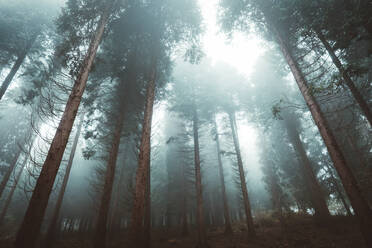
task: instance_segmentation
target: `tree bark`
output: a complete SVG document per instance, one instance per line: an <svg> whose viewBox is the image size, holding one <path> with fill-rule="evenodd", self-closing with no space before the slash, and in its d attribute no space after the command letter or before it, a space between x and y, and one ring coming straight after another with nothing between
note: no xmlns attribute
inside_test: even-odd
<svg viewBox="0 0 372 248"><path fill-rule="evenodd" d="M153 108L155 97L156 79L157 65L154 61L150 79L147 85L143 125L138 163L138 167L136 173L136 180L135 185L134 200L129 231L132 244L133 247L141 248L145 246L143 222L144 221L146 200L146 187L150 168L151 150L151 131Z"/></svg>
<svg viewBox="0 0 372 248"><path fill-rule="evenodd" d="M121 137L124 121L124 112L121 112L116 123L108 161L107 164L107 168L105 177L105 181L99 208L98 216L95 229L94 242L94 248L106 248L107 230L107 224L109 210L111 199L112 191L115 175L116 165L119 149Z"/></svg>
<svg viewBox="0 0 372 248"><path fill-rule="evenodd" d="M339 146L333 133L330 129L328 124L320 107L315 98L311 93L309 89L308 84L298 64L294 58L287 44L279 32L274 25L270 25L276 37L281 50L290 68L307 105L318 128L336 169L340 177L346 192L360 224L360 228L368 247L372 247L372 229L370 228L372 225L372 213L364 197L350 168L347 164L344 156Z"/></svg>
<svg viewBox="0 0 372 248"><path fill-rule="evenodd" d="M0 199L5 189L10 177L12 173L13 172L18 160L22 150L19 147L17 152L15 156L1 182L0 187Z"/></svg>
<svg viewBox="0 0 372 248"><path fill-rule="evenodd" d="M150 248L151 244L151 169L150 165L148 165L149 169L148 170L147 180L146 191L146 204L145 209L144 228L144 243L145 241L144 247L146 248Z"/></svg>
<svg viewBox="0 0 372 248"><path fill-rule="evenodd" d="M58 222L60 210L69 178L77 146L83 122L84 116L83 114L77 129L76 133L71 150L68 162L63 180L58 196L58 198L53 213L52 218L48 227L44 245L45 248L49 248L53 247L55 238L56 231L56 227Z"/></svg>
<svg viewBox="0 0 372 248"><path fill-rule="evenodd" d="M9 194L5 202L4 208L3 209L0 215L0 225L1 225L3 221L8 209L15 191L16 189L20 178L28 159L28 155L26 155L17 175L16 176L15 181L12 186L10 190Z"/></svg>
<svg viewBox="0 0 372 248"><path fill-rule="evenodd" d="M42 222L55 179L68 141L74 121L76 117L78 110L87 82L89 73L91 69L109 17L111 10L111 3L102 14L94 36L91 41L88 51L82 64L77 78L74 84L63 114L50 147L45 161L35 187L24 218L16 237L15 248L34 248L39 235Z"/></svg>
<svg viewBox="0 0 372 248"><path fill-rule="evenodd" d="M289 137L292 144L300 159L301 170L303 174L307 187L310 192L311 201L315 211L315 216L318 222L323 222L330 218L330 213L325 199L319 184L313 170L309 159L307 155L302 142L300 139L299 134L297 128L292 122L285 117L285 124L287 131Z"/></svg>
<svg viewBox="0 0 372 248"><path fill-rule="evenodd" d="M362 111L367 119L371 127L372 127L372 113L367 103L363 98L363 97L355 85L355 84L345 69L341 62L328 42L324 36L321 32L322 31L315 31L319 39L325 47L333 62L339 71L345 82L352 94L354 98L360 107Z"/></svg>
<svg viewBox="0 0 372 248"><path fill-rule="evenodd" d="M242 192L244 207L246 217L246 221L248 234L250 236L255 237L256 235L254 228L253 219L251 211L251 208L249 200L248 193L245 176L242 159L240 151L240 147L236 127L235 113L233 112L228 112L230 123L232 134L235 149L237 158L239 172L241 188Z"/></svg>
<svg viewBox="0 0 372 248"><path fill-rule="evenodd" d="M218 130L217 126L216 119L214 119L214 128L216 132L216 137L215 135L218 160L218 165L220 178L221 190L222 195L224 212L225 226L225 233L227 234L231 234L232 232L231 220L229 210L228 202L226 192L224 176L224 172L222 162L220 147Z"/></svg>
<svg viewBox="0 0 372 248"><path fill-rule="evenodd" d="M204 219L203 206L203 200L202 183L201 174L200 159L199 136L199 131L198 133L199 126L199 122L197 110L194 103L193 110L193 127L194 149L195 176L196 191L197 203L196 215L197 225L197 234L198 232L197 248L204 248L209 247L207 240L205 225Z"/></svg>
<svg viewBox="0 0 372 248"><path fill-rule="evenodd" d="M27 55L36 39L39 33L40 32L35 32L27 42L26 46L22 52L18 55L17 59L11 69L4 81L0 89L0 100L2 99L5 93L12 81L14 77L23 63Z"/></svg>

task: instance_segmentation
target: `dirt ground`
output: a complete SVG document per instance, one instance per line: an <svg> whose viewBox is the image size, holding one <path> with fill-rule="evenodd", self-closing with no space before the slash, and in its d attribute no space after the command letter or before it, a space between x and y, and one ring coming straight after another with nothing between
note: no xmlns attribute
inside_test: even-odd
<svg viewBox="0 0 372 248"><path fill-rule="evenodd" d="M365 247L357 225L354 219L346 217L332 217L332 220L326 225L319 225L315 223L313 218L309 216L294 216L286 219L286 226L284 232L279 222L269 218L259 220L256 224L257 238L247 238L244 224L234 224L234 234L229 236L225 235L222 227L213 227L208 229L208 241L211 248L333 248L363 248ZM176 230L171 231L161 230L154 230L152 233L152 243L151 248L191 248L195 247L195 233L185 237L178 235ZM81 237L71 237L58 241L55 248L91 248L90 240L82 240ZM130 248L126 245L125 238L121 237L113 238L109 248ZM0 248L11 248L12 239L0 239Z"/></svg>

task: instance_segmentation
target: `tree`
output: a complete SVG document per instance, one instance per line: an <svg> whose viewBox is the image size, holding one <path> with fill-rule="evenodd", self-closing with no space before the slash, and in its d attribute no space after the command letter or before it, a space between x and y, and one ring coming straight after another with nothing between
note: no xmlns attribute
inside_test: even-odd
<svg viewBox="0 0 372 248"><path fill-rule="evenodd" d="M228 2L224 1L220 4L224 8L222 16L225 21L225 28L229 30L233 29L239 25L246 28L248 18L262 24L261 27L270 32L279 46L289 66L299 88L310 111L314 121L318 127L320 133L331 157L334 165L342 181L344 187L355 211L359 221L362 233L368 245L372 245L371 231L368 227L372 222L372 213L360 190L356 180L352 172L349 167L332 131L330 130L329 125L319 105L311 91L308 83L296 59L293 54L293 47L290 42L294 31L289 27L288 23L296 24L296 21L289 22L288 18L280 19L280 14L287 14L286 9L274 7L278 7L270 1L259 2L257 1L249 1L240 5L241 1ZM250 10L257 10L257 12L249 11ZM279 12L282 10L284 13Z"/></svg>
<svg viewBox="0 0 372 248"><path fill-rule="evenodd" d="M87 83L89 72L91 70L96 53L101 40L112 9L112 2L109 2L99 14L100 19L93 37L89 45L88 51L82 63L76 80L73 87L57 130L54 137L46 158L44 162L43 167L32 195L31 199L21 226L17 234L15 245L17 248L34 247L38 236L48 201L63 154L66 147L71 130ZM66 9L65 16L69 15L68 9ZM74 7L70 5L69 8Z"/></svg>

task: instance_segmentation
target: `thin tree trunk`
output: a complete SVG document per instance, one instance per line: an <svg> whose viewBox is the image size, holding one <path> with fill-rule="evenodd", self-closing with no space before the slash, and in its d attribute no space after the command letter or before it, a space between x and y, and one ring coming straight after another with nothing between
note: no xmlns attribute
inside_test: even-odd
<svg viewBox="0 0 372 248"><path fill-rule="evenodd" d="M14 77L23 63L27 55L36 39L39 33L40 32L35 32L30 39L29 41L28 39L26 46L22 52L18 55L17 59L11 69L4 81L0 89L0 100L2 99L5 93L12 81Z"/></svg>
<svg viewBox="0 0 372 248"><path fill-rule="evenodd" d="M111 3L102 14L94 36L91 41L88 51L83 62L78 76L74 84L63 114L50 147L45 161L35 187L22 223L16 237L15 248L34 248L39 235L41 226L45 213L51 191L67 144L71 131L86 85L89 73L92 67L94 59L103 35L111 10Z"/></svg>
<svg viewBox="0 0 372 248"><path fill-rule="evenodd" d="M56 226L58 222L60 210L69 178L77 146L83 122L84 116L83 114L77 129L76 133L71 150L68 162L63 180L58 196L58 197L52 217L51 221L48 227L47 234L46 234L44 247L49 248L53 247L55 238L56 230Z"/></svg>
<svg viewBox="0 0 372 248"><path fill-rule="evenodd" d="M5 202L4 208L3 209L0 215L0 225L1 225L3 221L8 209L15 191L16 189L20 178L28 159L28 155L26 155L22 164L17 175L16 176L15 181L12 186L10 190L9 194Z"/></svg>
<svg viewBox="0 0 372 248"><path fill-rule="evenodd" d="M216 119L214 119L214 128L216 132L216 137L215 135L218 160L219 173L220 177L221 190L223 201L224 212L225 226L225 232L226 234L230 234L232 233L231 220L229 212L229 208L227 198L225 184L224 176L224 172L222 162L220 147L218 130L217 127Z"/></svg>
<svg viewBox="0 0 372 248"><path fill-rule="evenodd" d="M292 122L285 117L285 122L286 122L285 126L287 130L288 135L295 150L301 159L300 163L307 187L310 192L311 201L313 206L315 210L315 216L318 222L323 222L330 218L330 213L325 199L319 184L313 170L309 159L303 146L303 144L300 139L298 131L295 126L291 123Z"/></svg>
<svg viewBox="0 0 372 248"><path fill-rule="evenodd" d="M371 127L372 127L372 113L367 103L363 98L363 97L355 85L355 84L345 69L341 62L328 42L324 36L320 31L316 31L316 33L319 39L325 47L333 62L339 71L345 82L352 94L368 121Z"/></svg>
<svg viewBox="0 0 372 248"><path fill-rule="evenodd" d="M245 176L242 159L240 151L240 147L236 127L235 113L231 112L229 112L229 117L232 134L235 149L237 158L241 187L243 198L244 207L246 218L247 229L249 236L255 237L256 235L254 228L253 219L251 211L251 208L249 200L248 193Z"/></svg>
<svg viewBox="0 0 372 248"><path fill-rule="evenodd" d="M198 131L199 127L199 123L197 109L194 103L193 110L193 126L194 148L194 152L195 174L196 193L197 201L197 207L196 211L198 239L197 244L197 248L202 248L209 247L207 240L205 225L204 221L203 204L203 199L202 184L201 173L200 160L199 135Z"/></svg>
<svg viewBox="0 0 372 248"><path fill-rule="evenodd" d="M151 148L151 126L152 122L153 108L155 97L156 80L157 64L156 66L156 59L153 64L152 72L151 77L147 85L144 115L140 148L138 163L138 167L136 173L136 180L135 185L134 200L129 231L131 240L133 247L143 248L146 243L143 238L144 232L143 223L145 214L146 196L146 188L148 177L148 170L150 170Z"/></svg>
<svg viewBox="0 0 372 248"><path fill-rule="evenodd" d="M182 185L183 189L182 196L182 235L186 236L187 235L189 234L188 229L187 209L187 185L186 176L185 165L186 164L182 163Z"/></svg>
<svg viewBox="0 0 372 248"><path fill-rule="evenodd" d="M337 181L337 180L334 175L329 165L327 165L327 171L329 172L332 182L334 185L337 193L346 211L348 216L353 216L350 210L350 208L346 201L342 192Z"/></svg>
<svg viewBox="0 0 372 248"><path fill-rule="evenodd" d="M95 229L94 242L94 248L106 248L107 230L107 222L109 210L111 199L112 191L115 175L116 165L119 149L121 137L124 121L124 112L122 111L119 115L115 128L108 161L107 164L104 187L103 189L98 216Z"/></svg>
<svg viewBox="0 0 372 248"><path fill-rule="evenodd" d="M301 92L316 124L324 141L335 167L340 177L346 192L350 200L352 206L359 221L361 230L368 247L372 247L372 229L370 228L372 225L372 213L364 197L350 168L347 164L344 156L339 146L333 133L330 129L328 124L315 98L311 93L309 89L308 84L299 66L293 56L288 46L281 35L278 30L276 30L274 25L271 25L276 36L282 52L289 66Z"/></svg>
<svg viewBox="0 0 372 248"><path fill-rule="evenodd" d="M0 187L0 200L12 173L13 172L18 160L20 155L22 151L19 147L17 152L15 156L1 182Z"/></svg>
<svg viewBox="0 0 372 248"><path fill-rule="evenodd" d="M144 243L145 241L144 247L146 248L150 248L151 244L151 169L150 165L147 166L149 166L147 178L146 193L146 209L144 221Z"/></svg>

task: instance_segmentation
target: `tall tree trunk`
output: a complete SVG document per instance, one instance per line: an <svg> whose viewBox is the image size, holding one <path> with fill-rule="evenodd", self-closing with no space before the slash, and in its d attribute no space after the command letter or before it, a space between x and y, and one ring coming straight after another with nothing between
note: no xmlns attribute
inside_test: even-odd
<svg viewBox="0 0 372 248"><path fill-rule="evenodd" d="M16 148L18 149L15 156L1 182L0 187L0 200L12 173L13 172L18 160L20 155L22 151L20 148Z"/></svg>
<svg viewBox="0 0 372 248"><path fill-rule="evenodd" d="M350 200L352 206L359 221L361 230L368 247L372 247L372 229L370 228L372 225L372 212L365 199L350 168L347 164L344 156L337 142L335 137L328 124L321 110L319 105L309 89L308 84L298 64L294 58L286 42L274 25L270 25L277 39L278 43L295 79L307 105L318 128L336 169L340 177L346 192Z"/></svg>
<svg viewBox="0 0 372 248"><path fill-rule="evenodd" d="M150 165L148 165L149 169L148 170L147 180L146 191L146 202L144 224L144 243L145 241L144 247L146 248L150 248L151 244L151 169Z"/></svg>
<svg viewBox="0 0 372 248"><path fill-rule="evenodd" d="M51 191L69 138L71 131L86 85L89 73L92 67L94 59L103 35L111 10L112 3L108 6L102 14L95 33L93 37L77 78L74 84L63 114L50 147L45 161L35 187L22 223L16 237L15 248L34 248L39 235L41 226L45 213Z"/></svg>
<svg viewBox="0 0 372 248"><path fill-rule="evenodd" d="M326 168L330 175L332 183L334 184L336 191L346 211L348 216L352 216L352 214L350 210L350 208L345 199L342 191L339 186L338 182L333 173L332 170L328 164L327 164Z"/></svg>
<svg viewBox="0 0 372 248"><path fill-rule="evenodd" d="M48 227L44 245L45 248L49 248L53 247L55 238L56 230L56 226L58 222L60 210L69 178L77 146L83 122L84 116L83 114L77 129L76 133L71 150L68 162L63 180L61 187L59 191L58 197L51 220Z"/></svg>
<svg viewBox="0 0 372 248"><path fill-rule="evenodd" d="M94 242L94 248L106 248L107 230L107 223L110 204L111 200L112 190L114 182L116 166L117 158L118 155L122 131L124 122L124 114L123 110L119 115L118 119L116 123L110 150L109 158L107 164L104 187L102 194L98 216L95 229Z"/></svg>
<svg viewBox="0 0 372 248"><path fill-rule="evenodd" d="M327 204L319 184L313 170L309 159L307 155L302 142L300 139L298 131L294 124L289 120L285 117L285 126L287 130L288 135L292 144L300 159L301 170L305 180L307 187L310 192L311 201L313 206L315 210L315 216L318 222L323 222L328 219L330 215Z"/></svg>
<svg viewBox="0 0 372 248"><path fill-rule="evenodd" d="M316 31L317 36L324 46L325 47L333 62L339 71L345 82L352 94L368 121L371 127L372 127L372 113L367 103L363 98L363 97L355 85L355 84L347 72L339 59L335 53L333 49L324 36L321 31Z"/></svg>
<svg viewBox="0 0 372 248"><path fill-rule="evenodd" d="M27 55L36 39L39 33L40 32L35 32L27 42L26 46L22 52L18 55L17 59L11 69L0 88L0 100L2 99L5 93L12 81L14 77L23 63Z"/></svg>
<svg viewBox="0 0 372 248"><path fill-rule="evenodd" d="M195 174L196 194L197 200L197 204L196 215L198 239L197 244L197 248L202 248L209 247L207 240L205 225L204 219L203 206L203 201L202 182L201 175L200 158L199 137L199 133L198 131L199 127L199 123L197 109L194 103L193 110L193 128L194 148L194 152Z"/></svg>
<svg viewBox="0 0 372 248"><path fill-rule="evenodd" d="M235 117L235 113L233 112L229 112L229 117L232 134L235 149L237 158L239 172L241 188L242 192L244 207L246 218L246 220L248 235L253 237L257 235L256 234L254 228L253 219L251 211L251 208L249 200L248 193L245 176L242 159L241 155L239 142Z"/></svg>
<svg viewBox="0 0 372 248"><path fill-rule="evenodd" d="M182 164L182 186L183 190L182 195L182 235L186 235L185 236L189 234L188 228L187 209L187 183L185 166L186 166L183 162Z"/></svg>
<svg viewBox="0 0 372 248"><path fill-rule="evenodd" d="M3 209L0 215L0 225L1 225L3 221L8 209L15 191L16 189L20 178L28 159L28 155L26 155L17 175L16 176L15 180L11 188L8 196L5 202L5 204Z"/></svg>
<svg viewBox="0 0 372 248"><path fill-rule="evenodd" d="M137 171L136 172L136 178L134 196L134 200L129 231L132 244L132 246L140 248L144 247L145 243L143 235L144 235L143 220L144 222L146 199L146 187L150 168L151 150L151 126L152 122L153 108L155 97L156 80L157 64L155 59L153 66L150 79L147 85L144 115L140 148Z"/></svg>
<svg viewBox="0 0 372 248"><path fill-rule="evenodd" d="M225 224L225 232L226 234L230 234L232 233L231 220L229 210L228 202L226 192L224 177L224 172L222 162L220 147L218 130L217 125L216 119L214 119L214 128L216 132L216 136L215 136L217 152L218 161L218 165L220 178L221 190L223 201L224 214Z"/></svg>

